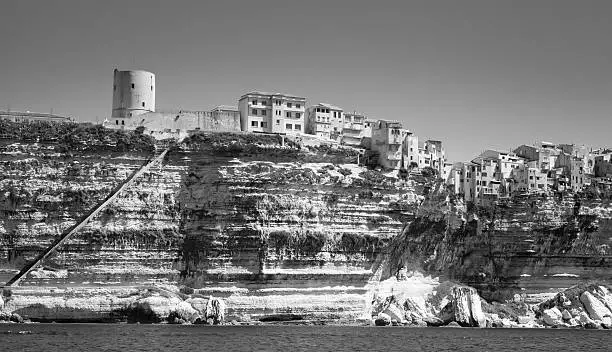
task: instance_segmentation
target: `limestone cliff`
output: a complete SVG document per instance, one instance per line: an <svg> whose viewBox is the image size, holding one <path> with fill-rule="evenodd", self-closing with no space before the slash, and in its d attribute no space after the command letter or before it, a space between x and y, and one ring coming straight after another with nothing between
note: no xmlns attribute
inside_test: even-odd
<svg viewBox="0 0 612 352"><path fill-rule="evenodd" d="M161 289L172 308L155 315L156 319L195 319L196 315L176 299L187 302L204 318L210 294L225 301L227 320L249 320L277 314L293 314L304 318L352 320L371 313L373 299L387 295L381 281L408 269L413 297L433 291L439 281L419 276L419 272L475 286L487 300L511 297L514 293L551 294L587 278L610 280L610 208L607 202L572 198L519 199L501 206L469 209L460 202L449 198L440 183L412 172L406 181L396 175L358 167L356 150L331 146L310 146L285 137L235 133L201 133L173 146L163 162L134 181L115 201L25 279L20 287L5 291L4 306L33 319L106 321L131 319L158 303ZM144 135L83 126L62 127L31 125L23 127L2 123L0 129L0 209L0 282L4 282L80 218L161 148Z"/></svg>
<svg viewBox="0 0 612 352"><path fill-rule="evenodd" d="M171 150L162 166L151 169L136 181L77 235L70 239L12 292L12 309L23 309L27 316L36 318L35 310L29 309L37 296L49 297L49 302L71 295L85 299L87 292L103 301L94 319L110 319L125 310L129 300L114 299L109 303L107 297L123 296L142 297L129 291L162 284L180 287L189 295L207 297L211 294L226 299L228 319L255 319L268 314L295 313L314 318L352 318L361 314L367 300L364 294L377 259L392 238L411 220L429 180L419 177L405 182L356 165L358 156L356 150L329 146L305 147L284 137L229 133L195 135ZM32 259L151 156L153 148L118 148L114 136L94 135L93 128L85 130L87 137L72 144L59 140L10 138L0 145L1 171L7 177L0 181L0 210L4 215L0 220L0 264L5 282L26 262ZM80 310L79 305L64 301L51 303L50 309ZM42 320L62 320L68 315L64 311L53 317L45 310ZM136 138L128 133L121 138ZM105 148L87 147L103 144Z"/></svg>

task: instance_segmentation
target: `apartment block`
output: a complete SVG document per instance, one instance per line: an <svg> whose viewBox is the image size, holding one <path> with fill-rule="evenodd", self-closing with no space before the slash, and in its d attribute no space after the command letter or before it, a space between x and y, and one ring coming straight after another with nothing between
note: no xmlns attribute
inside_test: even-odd
<svg viewBox="0 0 612 352"><path fill-rule="evenodd" d="M385 168L394 169L398 169L401 167L402 155L402 146L404 143L405 138L410 132L403 128L402 124L396 121L382 120L378 120L372 127L371 150L378 155L378 164Z"/></svg>
<svg viewBox="0 0 612 352"><path fill-rule="evenodd" d="M360 147L362 139L364 136L364 125L366 119L364 115L355 113L348 113L344 112L344 122L341 135L341 139L340 141L343 145L347 145L356 147Z"/></svg>
<svg viewBox="0 0 612 352"><path fill-rule="evenodd" d="M325 103L320 103L309 107L306 111L306 133L319 136L323 138L336 140L342 131L343 112L342 108Z"/></svg>
<svg viewBox="0 0 612 352"><path fill-rule="evenodd" d="M304 133L305 129L305 110L306 98L280 93L271 93L254 91L241 96L238 102L242 131L295 134Z"/></svg>
<svg viewBox="0 0 612 352"><path fill-rule="evenodd" d="M445 152L442 146L442 142L435 140L427 140L420 144L419 143L418 154L418 164L420 168L430 167L438 171L439 175L443 175L444 171L445 161Z"/></svg>

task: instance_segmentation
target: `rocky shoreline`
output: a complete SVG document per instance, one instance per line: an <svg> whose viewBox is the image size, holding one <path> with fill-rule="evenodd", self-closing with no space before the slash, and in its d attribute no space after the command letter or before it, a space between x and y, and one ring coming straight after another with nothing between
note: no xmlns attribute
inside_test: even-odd
<svg viewBox="0 0 612 352"><path fill-rule="evenodd" d="M310 319L299 314L283 313L273 313L254 318L245 315L240 319L226 319L227 303L221 298L196 294L186 294L169 286L130 289L121 296L103 296L101 291L98 296L53 298L48 296L24 296L5 289L0 300L0 323L117 323L172 324L237 325L245 326L268 325L305 325L360 326L400 326L413 328L428 327L526 328L612 329L612 295L608 287L597 283L587 283L574 286L539 304L526 304L518 294L513 300L502 303L489 303L480 297L474 288L450 282L444 282L438 285L432 293L422 296L408 296L402 290L401 281L394 278L390 284L396 289L392 295L377 296L372 303L369 313L355 319ZM105 314L95 308L108 304L109 313Z"/></svg>

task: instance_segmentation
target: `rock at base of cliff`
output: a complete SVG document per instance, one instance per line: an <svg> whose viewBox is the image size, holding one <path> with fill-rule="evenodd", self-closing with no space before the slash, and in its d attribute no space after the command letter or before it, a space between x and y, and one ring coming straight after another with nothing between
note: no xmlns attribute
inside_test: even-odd
<svg viewBox="0 0 612 352"><path fill-rule="evenodd" d="M377 317L374 322L376 326L389 326L391 323L391 319L388 314L383 313L379 313Z"/></svg>
<svg viewBox="0 0 612 352"><path fill-rule="evenodd" d="M212 321L212 324L216 325L221 324L225 321L225 302L221 299L210 296L204 313L204 317L205 321Z"/></svg>
<svg viewBox="0 0 612 352"><path fill-rule="evenodd" d="M432 317L430 316L428 317L424 317L423 320L426 324L427 326L436 327L442 326L446 324L444 321L436 317Z"/></svg>
<svg viewBox="0 0 612 352"><path fill-rule="evenodd" d="M556 307L552 307L554 308L547 309L543 311L542 316L543 321L546 325L553 326L558 326L563 324L563 320L561 311Z"/></svg>
<svg viewBox="0 0 612 352"><path fill-rule="evenodd" d="M612 316L612 312L606 307L607 306L591 293L592 292L584 291L580 297L580 301L582 302L588 313L590 317L595 320L601 320L607 316Z"/></svg>
<svg viewBox="0 0 612 352"><path fill-rule="evenodd" d="M566 309L565 309L561 312L562 314L562 319L565 321L569 321L572 317L571 313Z"/></svg>
<svg viewBox="0 0 612 352"><path fill-rule="evenodd" d="M199 312L195 309L188 302L182 301L177 304L171 312L168 318L168 322L177 324L192 323L196 321L199 317Z"/></svg>

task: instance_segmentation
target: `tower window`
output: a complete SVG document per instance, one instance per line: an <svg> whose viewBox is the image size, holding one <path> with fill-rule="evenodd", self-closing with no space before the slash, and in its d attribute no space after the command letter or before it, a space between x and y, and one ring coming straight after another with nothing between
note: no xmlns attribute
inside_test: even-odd
<svg viewBox="0 0 612 352"><path fill-rule="evenodd" d="M145 102L142 102L142 107L145 107Z"/></svg>
<svg viewBox="0 0 612 352"><path fill-rule="evenodd" d="M133 89L135 88L135 84L133 82L131 85L132 90Z"/></svg>

